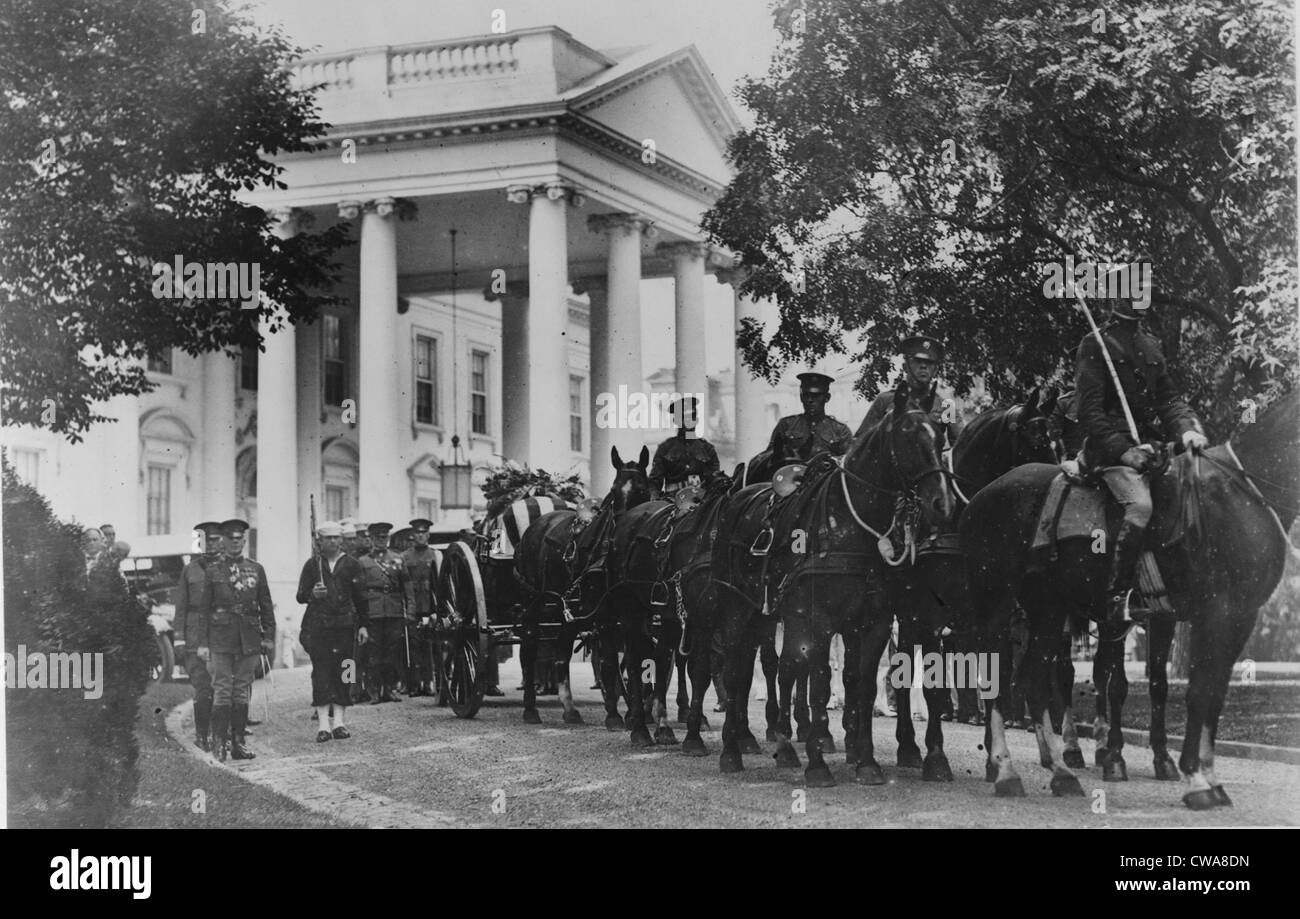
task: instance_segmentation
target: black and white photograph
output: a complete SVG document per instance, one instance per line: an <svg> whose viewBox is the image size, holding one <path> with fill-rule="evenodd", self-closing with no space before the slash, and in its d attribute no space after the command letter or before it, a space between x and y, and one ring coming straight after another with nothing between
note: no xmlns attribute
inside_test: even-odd
<svg viewBox="0 0 1300 919"><path fill-rule="evenodd" d="M3 820L10 829L940 829L1017 831L1012 847L1044 848L1034 830L1300 827L1300 404L1298 404L1296 10L1289 0L0 0L0 445L3 447ZM1217 904L1250 890L1251 856L1227 840L1194 848L1115 836L1087 864L1094 891L1213 893ZM87 837L62 849L25 884L151 898L148 861L110 865L119 836Z"/></svg>

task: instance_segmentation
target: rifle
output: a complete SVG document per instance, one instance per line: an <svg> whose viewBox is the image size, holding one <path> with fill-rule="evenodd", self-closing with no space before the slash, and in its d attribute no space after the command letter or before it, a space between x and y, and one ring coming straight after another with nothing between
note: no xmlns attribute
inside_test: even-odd
<svg viewBox="0 0 1300 919"><path fill-rule="evenodd" d="M318 579L317 586L325 586L323 575L323 565L317 531L316 515L314 501L314 494L309 495L311 538L313 557L317 564L318 572Z"/></svg>

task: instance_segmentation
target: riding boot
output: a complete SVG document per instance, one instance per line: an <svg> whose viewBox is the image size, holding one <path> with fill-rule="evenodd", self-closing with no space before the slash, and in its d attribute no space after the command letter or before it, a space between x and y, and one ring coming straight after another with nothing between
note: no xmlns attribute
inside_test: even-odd
<svg viewBox="0 0 1300 919"><path fill-rule="evenodd" d="M1130 620L1127 612L1129 590L1133 583L1137 565L1142 555L1146 528L1124 521L1121 525L1115 540L1114 552L1106 588L1107 605L1106 622L1115 625L1121 625Z"/></svg>
<svg viewBox="0 0 1300 919"><path fill-rule="evenodd" d="M219 761L226 761L229 749L229 730L232 718L232 708L228 706L214 706L211 717L211 751Z"/></svg>
<svg viewBox="0 0 1300 919"><path fill-rule="evenodd" d="M249 760L256 757L245 745L246 739L246 726L249 709L247 704L233 706L231 710L231 729L232 733L231 750L231 757L236 760Z"/></svg>
<svg viewBox="0 0 1300 919"><path fill-rule="evenodd" d="M206 752L211 751L210 731L212 711L212 699L195 699L194 710L196 741L198 748Z"/></svg>

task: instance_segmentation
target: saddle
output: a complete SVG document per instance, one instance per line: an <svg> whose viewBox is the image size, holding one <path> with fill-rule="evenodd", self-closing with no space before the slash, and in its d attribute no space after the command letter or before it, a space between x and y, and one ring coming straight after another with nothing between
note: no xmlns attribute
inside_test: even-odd
<svg viewBox="0 0 1300 919"><path fill-rule="evenodd" d="M1114 539L1123 511L1096 474L1077 479L1062 472L1052 480L1037 521L1031 546L1029 571L1041 570L1059 557L1060 542L1082 539L1093 540L1103 534L1108 547ZM1151 612L1174 613L1164 581L1151 548L1147 548L1142 554L1137 571L1137 589ZM1148 529L1148 540L1161 529L1153 524Z"/></svg>

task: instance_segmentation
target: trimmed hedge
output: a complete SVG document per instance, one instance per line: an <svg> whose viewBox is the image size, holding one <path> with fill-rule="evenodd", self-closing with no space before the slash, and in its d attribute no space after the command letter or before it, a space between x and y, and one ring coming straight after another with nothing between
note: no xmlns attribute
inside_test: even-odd
<svg viewBox="0 0 1300 919"><path fill-rule="evenodd" d="M157 645L146 612L131 594L109 554L87 574L81 546L81 527L56 520L43 496L17 478L5 457L3 464L3 532L5 652L16 656L19 644L28 653L103 653L102 697L86 700L82 689L10 688L6 678L6 726L9 826L103 827L117 809L129 805L137 786L135 720Z"/></svg>

